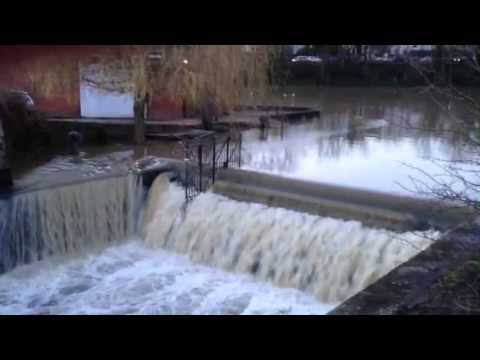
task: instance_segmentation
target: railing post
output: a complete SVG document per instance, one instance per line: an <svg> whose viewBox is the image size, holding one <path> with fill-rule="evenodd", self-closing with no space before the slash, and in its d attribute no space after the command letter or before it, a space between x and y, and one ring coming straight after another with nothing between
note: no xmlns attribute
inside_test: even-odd
<svg viewBox="0 0 480 360"><path fill-rule="evenodd" d="M188 192L189 183L188 174L189 159L188 156L188 144L186 148L185 146L185 156L184 160L185 166L185 177L184 181L185 193L185 197L187 203L189 201Z"/></svg>
<svg viewBox="0 0 480 360"><path fill-rule="evenodd" d="M285 118L282 114L281 119L281 139L283 139L284 135Z"/></svg>
<svg viewBox="0 0 480 360"><path fill-rule="evenodd" d="M230 140L230 136L227 137L226 152L226 161L224 165L225 168L228 168L229 162L229 150Z"/></svg>
<svg viewBox="0 0 480 360"><path fill-rule="evenodd" d="M213 136L212 153L212 158L213 156L212 163L212 184L216 183L215 182L216 162L216 141L215 136Z"/></svg>
<svg viewBox="0 0 480 360"><path fill-rule="evenodd" d="M238 167L241 168L241 160L242 144L242 134L240 131L239 138L239 151L238 155L239 159L238 163Z"/></svg>
<svg viewBox="0 0 480 360"><path fill-rule="evenodd" d="M202 157L202 145L199 145L198 150L199 171L199 191L202 192L202 172L203 168Z"/></svg>

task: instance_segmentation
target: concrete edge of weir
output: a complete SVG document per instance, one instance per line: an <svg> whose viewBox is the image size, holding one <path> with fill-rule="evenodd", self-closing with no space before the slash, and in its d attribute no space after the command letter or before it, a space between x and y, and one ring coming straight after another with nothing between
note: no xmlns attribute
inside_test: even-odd
<svg viewBox="0 0 480 360"><path fill-rule="evenodd" d="M410 308L427 300L427 291L443 276L469 259L480 250L480 242L476 240L480 231L480 227L472 221L474 214L468 210L455 208L451 211L450 206L440 202L372 192L326 184L312 183L265 174L229 169L219 172L214 191L237 200L259 202L266 205L287 208L323 216L328 216L343 219L357 220L368 226L386 228L395 231L405 231L424 230L424 226L436 228L442 232L441 237L411 259L395 268L366 288L345 301L329 313L329 315L382 315L408 313Z"/></svg>
<svg viewBox="0 0 480 360"><path fill-rule="evenodd" d="M417 305L428 303L430 289L451 271L457 269L470 260L480 251L480 242L478 238L480 227L475 224L471 225L463 224L448 232L424 250L406 262L401 264L366 288L348 299L326 315L405 315Z"/></svg>
<svg viewBox="0 0 480 360"><path fill-rule="evenodd" d="M0 200L27 193L72 186L115 178L128 176L130 174L135 174L141 176L144 184L147 188L150 187L153 181L159 174L169 172L173 174L180 174L183 164L182 162L177 160L160 158L161 163L155 166L137 171L131 170L123 170L113 171L108 173L79 179L54 182L45 185L24 187L14 186L6 191L0 192ZM178 176L172 176L172 178L176 178Z"/></svg>
<svg viewBox="0 0 480 360"><path fill-rule="evenodd" d="M424 230L428 228L436 228L442 230L449 229L474 215L470 210L435 200L424 199L395 195L348 187L301 180L252 171L233 169L219 170L213 190L224 195L234 197L238 200L260 202L267 205L291 208L295 210L308 212L320 216L328 216L345 219L359 220L372 227L382 227L396 231L413 230Z"/></svg>

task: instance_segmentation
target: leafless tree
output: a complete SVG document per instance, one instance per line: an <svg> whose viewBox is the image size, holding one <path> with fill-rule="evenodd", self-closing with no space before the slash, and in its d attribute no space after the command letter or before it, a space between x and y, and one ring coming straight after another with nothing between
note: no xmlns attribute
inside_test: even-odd
<svg viewBox="0 0 480 360"><path fill-rule="evenodd" d="M424 79L426 86L423 92L428 94L435 104L448 116L451 125L446 128L437 128L433 131L440 135L451 136L459 138L460 153L464 154L461 158L448 160L442 159L434 159L430 160L439 168L437 173L429 173L422 169L410 165L423 179L416 177L411 177L412 187L408 190L424 195L470 208L477 214L480 210L480 100L473 94L456 86L450 81L446 81L444 72L440 73L436 70L436 76L430 77L427 69L416 63L410 63L413 67ZM467 65L473 72L480 75L480 69L476 57L462 59L463 63ZM451 45L452 46L443 46L442 55L446 50L455 51L459 47Z"/></svg>

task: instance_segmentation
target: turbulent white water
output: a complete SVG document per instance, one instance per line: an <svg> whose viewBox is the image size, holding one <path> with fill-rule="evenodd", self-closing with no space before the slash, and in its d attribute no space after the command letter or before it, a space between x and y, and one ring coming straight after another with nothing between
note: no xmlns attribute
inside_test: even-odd
<svg viewBox="0 0 480 360"><path fill-rule="evenodd" d="M431 244L431 239L440 236L436 232L398 234L389 231L367 228L358 222L324 218L278 208L271 208L258 204L238 202L212 193L201 194L190 204L185 214L181 215L183 198L182 189L168 182L167 177L158 177L151 190L153 198L146 210L148 220L145 226L145 241L148 246L163 248L187 255L192 261L239 273L251 273L257 280L267 281L284 288L297 288L313 295L322 302L334 304L343 301L369 285Z"/></svg>
<svg viewBox="0 0 480 360"><path fill-rule="evenodd" d="M136 216L138 212L141 188L136 177L130 176L113 178L26 193L15 196L7 200L0 200L0 272L11 269L16 266L28 263L54 255L63 255L106 245L133 235L136 231L135 226Z"/></svg>
<svg viewBox="0 0 480 360"><path fill-rule="evenodd" d="M138 211L143 189L134 177L109 179L20 195L0 203L0 270L12 270L0 276L0 314L324 314L430 244L423 234L434 238L440 234L432 232L396 234L391 232L366 228L357 222L329 219L257 204L239 202L211 193L200 194L188 207L184 208L184 190L169 181L167 176L160 176L155 180L142 213ZM141 227L135 226L138 219L142 220ZM138 232L142 239L134 237Z"/></svg>
<svg viewBox="0 0 480 360"><path fill-rule="evenodd" d="M278 289L266 284L254 282L250 277L228 274L218 269L192 264L185 256L178 256L159 249L155 250L146 248L141 241L133 239L123 244L115 245L103 251L72 259L56 258L21 267L0 277L0 314L151 314L155 315L192 314L323 314L331 310L332 306L319 304L312 298L294 289Z"/></svg>

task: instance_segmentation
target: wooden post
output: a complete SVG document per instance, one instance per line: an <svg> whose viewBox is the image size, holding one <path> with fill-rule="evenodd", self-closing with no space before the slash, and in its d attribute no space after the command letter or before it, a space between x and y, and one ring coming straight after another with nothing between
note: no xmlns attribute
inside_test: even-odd
<svg viewBox="0 0 480 360"><path fill-rule="evenodd" d="M135 120L134 129L134 139L135 143L140 145L145 143L145 121L146 113L148 112L147 107L148 101L148 95L142 96L138 94L135 97L134 112Z"/></svg>
<svg viewBox="0 0 480 360"><path fill-rule="evenodd" d="M3 127L2 119L0 117L0 190L11 187L13 184L11 170L8 157L7 148L7 144Z"/></svg>

